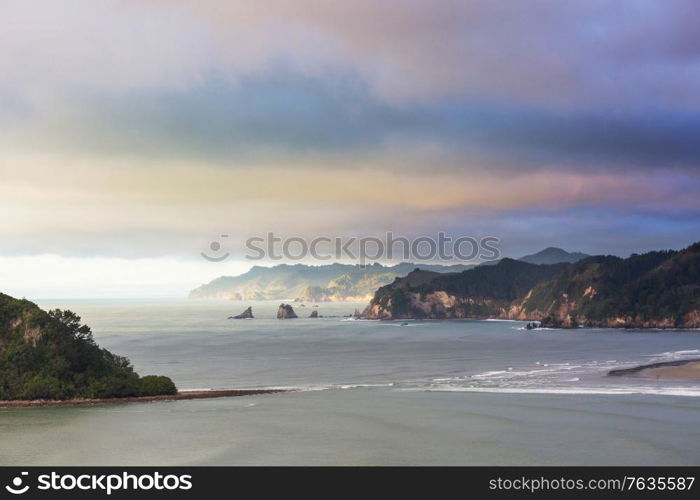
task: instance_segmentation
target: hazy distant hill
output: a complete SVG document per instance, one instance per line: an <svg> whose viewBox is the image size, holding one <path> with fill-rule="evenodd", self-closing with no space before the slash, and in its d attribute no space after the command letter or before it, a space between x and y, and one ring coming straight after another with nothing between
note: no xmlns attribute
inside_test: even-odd
<svg viewBox="0 0 700 500"><path fill-rule="evenodd" d="M534 254L524 256L519 259L518 260L532 264L543 264L572 263L577 262L585 258L589 257L589 255L579 252L568 252L562 249L554 247L549 247Z"/></svg>
<svg viewBox="0 0 700 500"><path fill-rule="evenodd" d="M549 247L534 254L526 255L516 260L529 263L541 265L542 264L573 263L588 257L589 255L579 252L568 252L560 248L554 247ZM479 265L482 266L488 266L498 264L499 261L487 261Z"/></svg>
<svg viewBox="0 0 700 500"><path fill-rule="evenodd" d="M494 266L481 266L458 274L442 275L417 272L379 289L363 314L366 318L379 319L433 318L500 318L542 321L544 326L565 327L587 326L609 327L700 328L700 242L680 251L663 251L631 256L625 259L612 256L594 256L572 263L540 264L504 259Z"/></svg>
<svg viewBox="0 0 700 500"><path fill-rule="evenodd" d="M222 276L191 291L189 295L190 299L207 299L218 298L238 300L283 300L298 299L306 301L330 301L369 300L378 288L393 281L397 276L404 276L417 267L440 273L458 272L475 267L471 265L454 265L450 266L403 263L392 266L385 266L376 263L363 268L358 265L336 264L314 266L299 264L293 265L283 264L271 267L254 266L246 273L236 276Z"/></svg>

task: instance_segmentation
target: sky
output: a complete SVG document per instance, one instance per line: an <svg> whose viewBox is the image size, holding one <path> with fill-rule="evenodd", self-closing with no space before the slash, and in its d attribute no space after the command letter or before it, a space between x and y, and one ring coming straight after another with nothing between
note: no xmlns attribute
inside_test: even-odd
<svg viewBox="0 0 700 500"><path fill-rule="evenodd" d="M244 240L269 233L309 239L321 235L347 237L381 235L388 231L414 238L443 231L452 236L499 237L502 254L517 257L551 246L594 254L627 254L655 249L684 247L700 238L700 40L695 0L460 0L273 0L267 1L187 0L2 0L0 12L0 291L30 298L59 297L186 296L188 290L219 275L243 273L252 263L244 258ZM199 254L224 235L230 257L221 263L207 262Z"/></svg>

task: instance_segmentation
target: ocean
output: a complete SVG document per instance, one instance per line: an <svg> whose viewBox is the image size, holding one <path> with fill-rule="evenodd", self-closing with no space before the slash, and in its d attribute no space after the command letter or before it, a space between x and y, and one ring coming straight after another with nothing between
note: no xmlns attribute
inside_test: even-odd
<svg viewBox="0 0 700 500"><path fill-rule="evenodd" d="M700 465L700 382L605 376L610 369L662 361L700 357L700 332L624 331L597 329L557 330L526 330L524 321L362 321L343 317L366 304L330 303L294 305L299 320L274 320L278 302L79 300L36 301L42 308L65 307L80 314L100 345L130 358L138 373L170 376L180 389L289 388L296 392L236 398L82 407L0 409L0 465L263 465L267 464L310 465ZM228 320L251 304L256 320ZM307 318L315 308L327 318Z"/></svg>

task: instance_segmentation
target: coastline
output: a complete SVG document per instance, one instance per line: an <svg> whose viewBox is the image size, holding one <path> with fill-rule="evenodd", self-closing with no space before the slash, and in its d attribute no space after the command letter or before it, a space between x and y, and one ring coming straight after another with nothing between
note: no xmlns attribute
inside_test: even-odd
<svg viewBox="0 0 700 500"><path fill-rule="evenodd" d="M662 379L688 379L686 380L700 379L700 358L663 362L641 365L629 368L617 369L608 372L608 376L629 376Z"/></svg>
<svg viewBox="0 0 700 500"><path fill-rule="evenodd" d="M61 400L0 400L0 408L51 407L76 406L104 404L133 403L140 403L174 401L196 399L208 399L215 398L248 396L269 394L285 392L292 392L288 389L249 389L247 390L211 390L181 391L172 395L143 396L135 397L107 398L88 398Z"/></svg>
<svg viewBox="0 0 700 500"><path fill-rule="evenodd" d="M533 318L516 318L496 316L469 316L465 317L447 316L413 316L383 317L376 315L370 315L363 312L361 316L355 319L363 321L380 321L384 322L415 321L483 321L520 322L524 323L533 322L540 323L540 326L533 328L533 330L575 330L581 328L597 330L636 331L648 332L649 331L661 331L696 332L700 333L700 327L696 326L667 326L629 323L623 324L595 324L559 325L543 324L541 319Z"/></svg>

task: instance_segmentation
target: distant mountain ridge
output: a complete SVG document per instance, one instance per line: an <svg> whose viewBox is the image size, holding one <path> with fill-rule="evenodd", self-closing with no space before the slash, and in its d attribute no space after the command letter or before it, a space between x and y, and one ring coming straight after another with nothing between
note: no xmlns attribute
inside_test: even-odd
<svg viewBox="0 0 700 500"><path fill-rule="evenodd" d="M518 260L532 264L540 265L544 264L548 265L562 263L574 263L591 256L580 252L568 252L560 248L554 247L548 247L541 251L534 254L524 256L518 259Z"/></svg>
<svg viewBox="0 0 700 500"><path fill-rule="evenodd" d="M544 264L573 263L591 256L580 252L569 252L557 247L548 247L534 254L526 255L516 260L520 261L540 265ZM498 264L500 260L488 261L480 264L480 266L489 266Z"/></svg>
<svg viewBox="0 0 700 500"><path fill-rule="evenodd" d="M377 263L366 266L336 263L327 265L313 266L302 264L282 264L271 267L254 266L247 272L237 276L222 276L191 291L188 296L192 299L270 300L335 301L369 301L378 288L393 281L397 276L404 276L417 267L440 273L458 272L475 267L471 265L459 264L450 266L440 265L419 265L407 262L391 266L385 266Z"/></svg>
<svg viewBox="0 0 700 500"><path fill-rule="evenodd" d="M700 242L680 251L670 250L635 254L625 259L613 256L592 256L573 263L533 264L520 260L504 259L494 266L481 266L458 274L438 275L418 271L379 289L362 315L368 319L449 318L497 318L541 321L543 326L571 328L579 326L600 327L675 328L700 328Z"/></svg>
<svg viewBox="0 0 700 500"><path fill-rule="evenodd" d="M194 299L267 300L292 300L314 302L345 301L369 301L379 288L392 282L395 278L405 276L416 268L426 271L438 273L456 273L477 267L472 264L443 265L404 262L391 266L385 266L377 263L362 267L358 265L336 263L327 265L313 266L302 264L282 264L270 267L254 266L247 272L237 276L222 276L189 292L189 298ZM553 264L561 262L575 262L588 256L579 252L570 253L559 248L549 247L535 254L525 256L517 260L537 264ZM500 261L480 263L479 267L496 264Z"/></svg>

